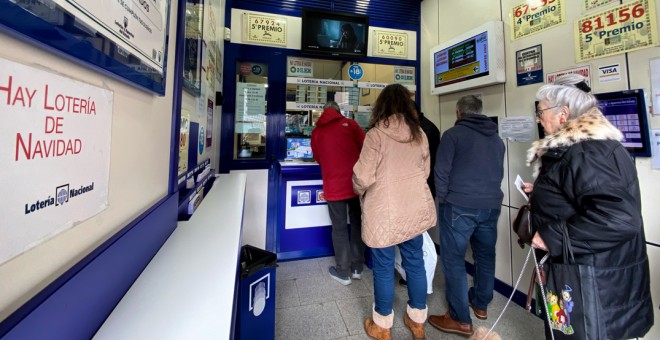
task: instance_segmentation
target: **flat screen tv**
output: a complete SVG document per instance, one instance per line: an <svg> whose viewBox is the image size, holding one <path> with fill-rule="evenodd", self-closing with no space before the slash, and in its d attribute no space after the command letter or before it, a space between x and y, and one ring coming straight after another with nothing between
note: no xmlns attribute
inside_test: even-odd
<svg viewBox="0 0 660 340"><path fill-rule="evenodd" d="M347 56L360 57L366 57L367 53L367 46L369 30L369 20L368 16L346 13L331 12L308 8L304 8L302 14L301 51L305 53L319 55L329 55L339 57Z"/></svg>
<svg viewBox="0 0 660 340"><path fill-rule="evenodd" d="M297 159L308 160L313 161L313 156L311 146L311 138L287 138L286 141L287 145L286 154L286 159Z"/></svg>
<svg viewBox="0 0 660 340"><path fill-rule="evenodd" d="M651 157L651 153L652 145L650 139L650 134L647 113L647 107L644 92L642 89L630 90L594 94L599 101L599 105L606 118L623 133L624 137L622 143L634 157Z"/></svg>
<svg viewBox="0 0 660 340"><path fill-rule="evenodd" d="M505 71L503 25L501 21L492 21L455 37L430 49L431 67L431 94L438 95L505 82Z"/></svg>

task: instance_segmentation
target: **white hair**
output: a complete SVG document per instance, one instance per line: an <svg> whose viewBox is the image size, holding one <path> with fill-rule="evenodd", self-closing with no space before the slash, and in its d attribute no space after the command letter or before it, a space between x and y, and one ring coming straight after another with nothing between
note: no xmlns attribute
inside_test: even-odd
<svg viewBox="0 0 660 340"><path fill-rule="evenodd" d="M568 119L574 119L581 115L598 106L598 100L591 94L574 87L550 84L547 84L540 87L536 94L536 99L540 101L546 100L550 107L558 106L556 107L567 106L569 110L569 115Z"/></svg>

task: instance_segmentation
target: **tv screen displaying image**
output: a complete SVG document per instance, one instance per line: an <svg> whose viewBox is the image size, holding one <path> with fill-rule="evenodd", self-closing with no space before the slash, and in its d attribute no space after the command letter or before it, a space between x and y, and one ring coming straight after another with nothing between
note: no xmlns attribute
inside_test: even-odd
<svg viewBox="0 0 660 340"><path fill-rule="evenodd" d="M302 20L302 25L303 29L302 36L301 48L303 52L315 54L329 54L335 56L366 56L366 52L369 27L367 16L343 13L321 11L312 9L303 9Z"/></svg>
<svg viewBox="0 0 660 340"><path fill-rule="evenodd" d="M313 156L311 146L311 138L287 138L286 155L286 159L302 159L313 160Z"/></svg>

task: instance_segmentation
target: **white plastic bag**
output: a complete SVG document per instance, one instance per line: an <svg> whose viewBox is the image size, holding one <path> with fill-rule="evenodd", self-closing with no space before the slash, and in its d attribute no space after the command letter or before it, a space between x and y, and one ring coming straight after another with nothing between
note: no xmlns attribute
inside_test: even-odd
<svg viewBox="0 0 660 340"><path fill-rule="evenodd" d="M427 279L427 294L433 294L433 280L437 262L437 255L434 243L428 233L429 232L423 232L423 256ZM406 274L404 269L402 265L402 260L399 248L395 246L395 268L400 274L405 281L406 279Z"/></svg>

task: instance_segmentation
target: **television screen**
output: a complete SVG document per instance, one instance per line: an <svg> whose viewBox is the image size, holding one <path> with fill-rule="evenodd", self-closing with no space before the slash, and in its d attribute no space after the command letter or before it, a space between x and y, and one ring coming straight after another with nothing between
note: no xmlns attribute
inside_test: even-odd
<svg viewBox="0 0 660 340"><path fill-rule="evenodd" d="M304 159L313 160L313 156L311 146L311 138L287 138L287 141L286 159Z"/></svg>
<svg viewBox="0 0 660 340"><path fill-rule="evenodd" d="M366 56L368 34L369 30L368 17L361 15L331 12L309 9L303 9L302 16L302 25L303 29L301 46L302 52L314 54L329 54L335 56Z"/></svg>
<svg viewBox="0 0 660 340"><path fill-rule="evenodd" d="M622 144L630 151L632 155L642 157L651 157L651 146L647 115L647 108L643 89L594 94L599 101L599 105L606 118L623 133L624 137Z"/></svg>
<svg viewBox="0 0 660 340"><path fill-rule="evenodd" d="M431 68L433 83L430 94L444 94L486 85L505 82L505 73L503 31L502 21L494 21L485 24L432 48L430 54L432 61Z"/></svg>

